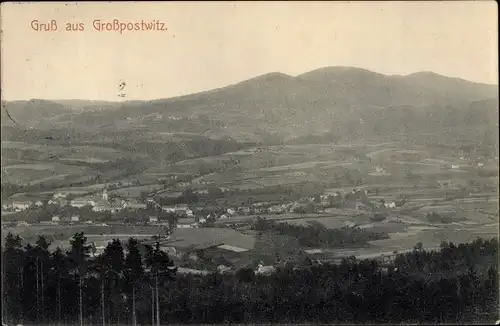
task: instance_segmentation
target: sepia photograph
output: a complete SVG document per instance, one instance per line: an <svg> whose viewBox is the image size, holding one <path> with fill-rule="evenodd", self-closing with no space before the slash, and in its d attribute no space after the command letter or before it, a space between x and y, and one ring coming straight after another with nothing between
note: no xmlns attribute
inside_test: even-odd
<svg viewBox="0 0 500 326"><path fill-rule="evenodd" d="M499 156L498 5L493 1L219 1L117 2L3 2L0 7L1 165L1 326L45 325L110 326L120 325L219 324L499 324Z"/></svg>

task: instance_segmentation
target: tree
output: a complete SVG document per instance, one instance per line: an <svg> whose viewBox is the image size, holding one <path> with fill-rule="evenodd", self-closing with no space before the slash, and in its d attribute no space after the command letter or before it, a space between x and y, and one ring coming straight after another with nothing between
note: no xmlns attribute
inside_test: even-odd
<svg viewBox="0 0 500 326"><path fill-rule="evenodd" d="M81 233L77 233L70 239L71 249L67 252L68 258L70 265L70 270L74 276L78 279L79 301L79 309L80 325L83 326L83 294L82 296L83 280L87 268L87 264L90 250L90 245L86 245L87 239L82 231Z"/></svg>
<svg viewBox="0 0 500 326"><path fill-rule="evenodd" d="M50 254L48 250L50 243L44 236L40 236L36 242L35 252L37 259L36 258L37 267L37 301L39 300L41 313L42 323L45 319L45 306L44 302L45 292L45 282L46 276L48 272L50 261ZM38 285L39 281L39 287Z"/></svg>
<svg viewBox="0 0 500 326"><path fill-rule="evenodd" d="M417 251L422 251L423 249L423 244L422 242L418 242L414 247L414 250Z"/></svg>
<svg viewBox="0 0 500 326"><path fill-rule="evenodd" d="M159 285L174 279L177 269L166 253L160 249L160 243L156 241L154 249L149 246L146 250L146 266L148 266L150 270L151 275L155 290L156 302L156 318L157 326L161 325L160 324L160 315L159 292Z"/></svg>
<svg viewBox="0 0 500 326"><path fill-rule="evenodd" d="M16 324L22 321L21 296L23 285L22 274L23 276L23 266L24 254L20 237L18 236L14 236L10 231L5 238L5 243L3 252L2 263L3 282L2 287L3 292L2 295L2 316L7 321L11 321Z"/></svg>
<svg viewBox="0 0 500 326"><path fill-rule="evenodd" d="M133 325L135 326L137 323L136 310L136 290L137 282L143 277L144 273L144 269L142 263L142 258L139 250L138 243L136 239L130 238L127 244L127 249L128 253L125 259L125 289L127 292L131 292L132 304L132 308L131 306L133 317L132 315Z"/></svg>
<svg viewBox="0 0 500 326"><path fill-rule="evenodd" d="M48 277L49 280L53 280L56 279L56 295L57 309L56 307L57 320L61 323L62 316L61 299L62 298L61 291L61 280L68 274L66 257L59 247L51 254L50 267Z"/></svg>
<svg viewBox="0 0 500 326"><path fill-rule="evenodd" d="M125 259L122 245L119 239L113 239L106 247L100 258L100 260L104 274L104 278L110 290L110 294L112 299L110 309L112 321L119 324L119 314L121 303L123 297L121 289L122 287L121 281L124 273L124 267Z"/></svg>

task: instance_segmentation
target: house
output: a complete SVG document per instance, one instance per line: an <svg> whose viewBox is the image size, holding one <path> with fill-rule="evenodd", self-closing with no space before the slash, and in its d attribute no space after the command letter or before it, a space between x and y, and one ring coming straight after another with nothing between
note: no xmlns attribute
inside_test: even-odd
<svg viewBox="0 0 500 326"><path fill-rule="evenodd" d="M96 203L92 200L86 199L75 199L70 202L70 204L72 207L81 208L85 206L90 206L94 207Z"/></svg>
<svg viewBox="0 0 500 326"><path fill-rule="evenodd" d="M59 198L55 199L51 199L48 201L48 205L52 205L65 206L67 202L66 200Z"/></svg>
<svg viewBox="0 0 500 326"><path fill-rule="evenodd" d="M182 224L179 223L175 226L178 228L191 228L192 226L192 224Z"/></svg>
<svg viewBox="0 0 500 326"><path fill-rule="evenodd" d="M36 201L34 205L37 207L42 207L43 206L43 202L39 200L37 201Z"/></svg>
<svg viewBox="0 0 500 326"><path fill-rule="evenodd" d="M376 169L375 169L377 173L383 173L384 171L384 169L380 167L376 167Z"/></svg>
<svg viewBox="0 0 500 326"><path fill-rule="evenodd" d="M16 211L23 211L28 209L31 207L32 203L31 201L14 201L12 204L12 208Z"/></svg>
<svg viewBox="0 0 500 326"><path fill-rule="evenodd" d="M53 198L54 199L65 199L68 195L67 193L63 192L56 192L58 193L54 193Z"/></svg>
<svg viewBox="0 0 500 326"><path fill-rule="evenodd" d="M478 161L477 166L480 167L484 166L484 164L480 162L479 163Z"/></svg>
<svg viewBox="0 0 500 326"><path fill-rule="evenodd" d="M30 224L25 221L19 221L17 224L17 226L29 226L32 224Z"/></svg>
<svg viewBox="0 0 500 326"><path fill-rule="evenodd" d="M8 203L6 204L2 204L2 210L9 210L13 208L12 203Z"/></svg>
<svg viewBox="0 0 500 326"><path fill-rule="evenodd" d="M343 227L352 228L356 227L358 225L354 222L350 221L346 221L343 223Z"/></svg>
<svg viewBox="0 0 500 326"><path fill-rule="evenodd" d="M218 266L217 267L217 272L221 274L225 274L230 273L232 272L232 268L224 265L222 264Z"/></svg>
<svg viewBox="0 0 500 326"><path fill-rule="evenodd" d="M187 216L189 217L193 217L194 215L193 211L190 209L188 209L185 211Z"/></svg>
<svg viewBox="0 0 500 326"><path fill-rule="evenodd" d="M61 221L59 216L55 215L53 217L52 215L51 221L54 222L59 222Z"/></svg>
<svg viewBox="0 0 500 326"><path fill-rule="evenodd" d="M458 164L456 165L452 165L451 168L454 169L459 169L460 167Z"/></svg>
<svg viewBox="0 0 500 326"><path fill-rule="evenodd" d="M224 214L220 216L219 219L228 219L229 217L225 214Z"/></svg>
<svg viewBox="0 0 500 326"><path fill-rule="evenodd" d="M73 222L79 222L79 216L75 215L72 216L70 221Z"/></svg>
<svg viewBox="0 0 500 326"><path fill-rule="evenodd" d="M260 263L255 271L255 274L262 275L270 275L276 271L275 267L273 266L265 266L261 263Z"/></svg>
<svg viewBox="0 0 500 326"><path fill-rule="evenodd" d="M226 212L231 215L234 215L236 212L234 209L230 208L228 208Z"/></svg>
<svg viewBox="0 0 500 326"><path fill-rule="evenodd" d="M152 223L157 223L158 221L158 217L156 216L150 216L149 218L149 222Z"/></svg>
<svg viewBox="0 0 500 326"><path fill-rule="evenodd" d="M93 224L93 221L91 220L89 220L84 223L86 224Z"/></svg>
<svg viewBox="0 0 500 326"><path fill-rule="evenodd" d="M102 200L96 202L95 203L92 208L92 211L96 212L111 211L111 206L109 202Z"/></svg>
<svg viewBox="0 0 500 326"><path fill-rule="evenodd" d="M396 206L395 202L390 202L392 203L384 203L384 207L387 208L395 208Z"/></svg>

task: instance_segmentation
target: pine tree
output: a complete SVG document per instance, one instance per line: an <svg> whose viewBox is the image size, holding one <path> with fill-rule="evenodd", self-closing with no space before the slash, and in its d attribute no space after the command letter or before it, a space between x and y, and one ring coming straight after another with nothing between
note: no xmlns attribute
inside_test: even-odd
<svg viewBox="0 0 500 326"><path fill-rule="evenodd" d="M2 269L3 275L2 294L2 318L6 321L11 321L16 324L22 321L22 289L23 283L22 279L23 271L24 252L22 246L20 236L15 236L10 232L6 235L2 259Z"/></svg>
<svg viewBox="0 0 500 326"><path fill-rule="evenodd" d="M127 244L127 251L128 253L125 260L125 291L131 295L127 296L132 299L132 315L133 325L136 326L137 324L136 307L136 289L138 282L144 275L144 270L142 262L142 258L139 250L138 243L136 239L130 238Z"/></svg>
<svg viewBox="0 0 500 326"><path fill-rule="evenodd" d="M90 245L86 245L87 239L82 231L81 233L75 233L75 234L70 241L71 249L67 252L68 260L70 264L70 269L73 274L78 281L79 301L79 321L81 326L83 326L83 283L87 267L88 259L90 251Z"/></svg>

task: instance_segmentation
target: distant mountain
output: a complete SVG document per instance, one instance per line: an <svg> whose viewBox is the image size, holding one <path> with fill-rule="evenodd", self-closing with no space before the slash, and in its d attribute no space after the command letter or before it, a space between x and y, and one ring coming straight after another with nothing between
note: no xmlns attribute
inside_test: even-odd
<svg viewBox="0 0 500 326"><path fill-rule="evenodd" d="M451 78L428 72L424 72L403 76L391 76L351 67L327 67L305 73L295 77L276 72L263 75L229 86L209 91L167 99L125 102L59 101L29 103L9 102L5 104L11 114L21 116L20 121L33 123L36 128L80 128L97 132L119 130L143 130L149 132L188 132L212 138L230 137L239 140L271 142L324 133L353 137L388 132L415 130L432 130L458 122L471 124L490 123L489 119L497 113L498 86L476 83L456 78ZM31 118L27 112L35 112L38 104L43 109ZM476 113L471 115L473 101ZM44 121L39 120L41 116L46 117Z"/></svg>

